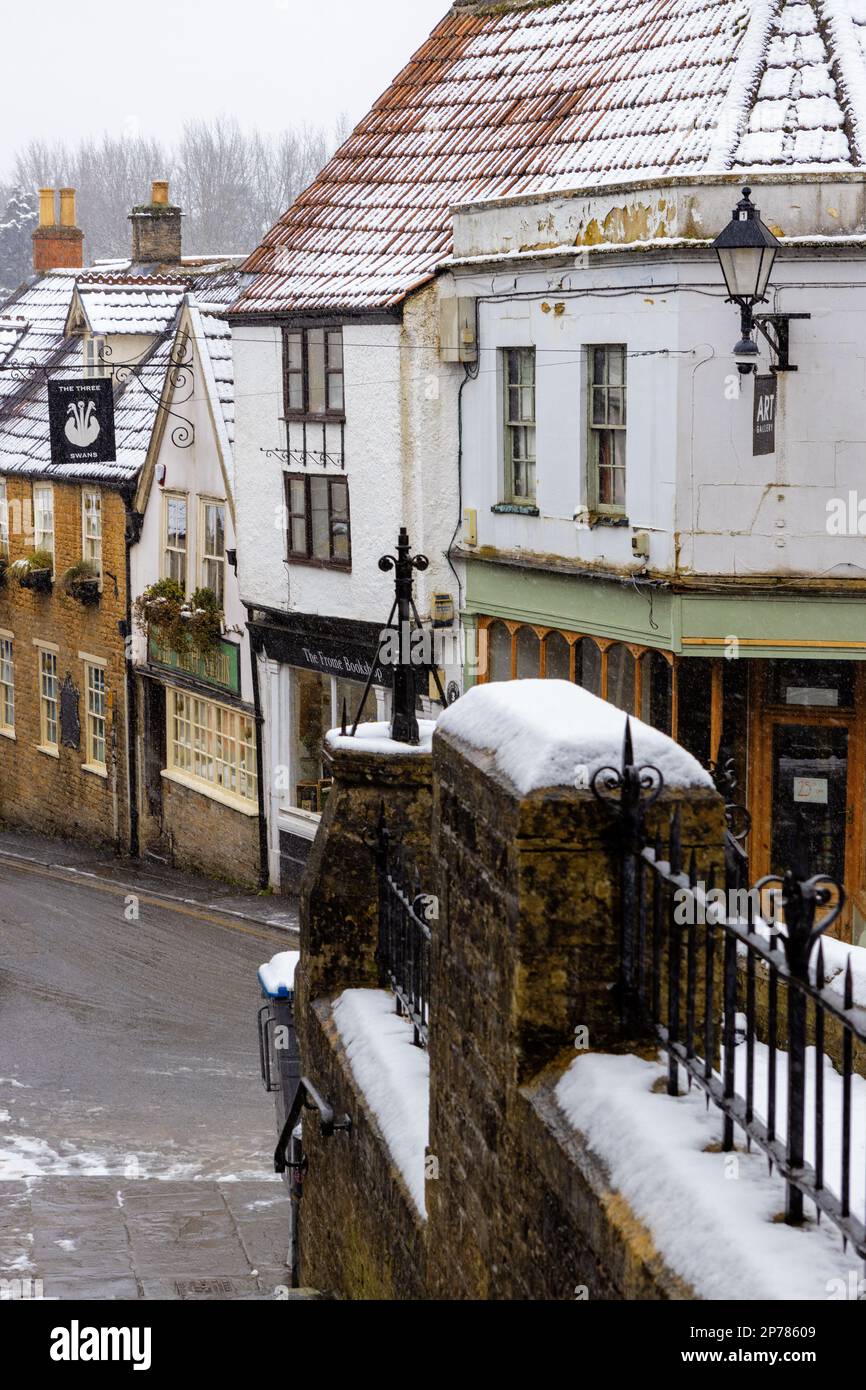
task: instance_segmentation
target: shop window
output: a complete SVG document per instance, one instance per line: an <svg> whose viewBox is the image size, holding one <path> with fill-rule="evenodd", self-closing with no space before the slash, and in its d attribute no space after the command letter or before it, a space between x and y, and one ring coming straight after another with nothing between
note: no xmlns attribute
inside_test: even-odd
<svg viewBox="0 0 866 1390"><path fill-rule="evenodd" d="M344 415L344 369L342 329L311 328L287 331L284 336L284 404L287 417L320 419L325 418L342 419Z"/></svg>
<svg viewBox="0 0 866 1390"><path fill-rule="evenodd" d="M678 718L677 741L705 767L711 760L712 661L706 659L690 658L679 662L677 668L678 696Z"/></svg>
<svg viewBox="0 0 866 1390"><path fill-rule="evenodd" d="M570 661L571 649L567 640L560 634L556 632L549 632L545 638L546 675L548 679L570 680Z"/></svg>
<svg viewBox="0 0 866 1390"><path fill-rule="evenodd" d="M507 627L502 622L494 622L488 629L488 680L492 682L508 681L512 679L512 637Z"/></svg>
<svg viewBox="0 0 866 1390"><path fill-rule="evenodd" d="M374 722L380 719L376 689L370 690L362 710L360 703L365 690L362 684L298 668L292 670L292 737L290 806L314 814L322 813L331 787L331 780L324 762L324 742L329 731L341 727L344 704L347 718L347 728L351 729L357 717L360 723Z"/></svg>
<svg viewBox="0 0 866 1390"><path fill-rule="evenodd" d="M249 807L258 804L255 725L252 717L246 713L176 690L168 690L168 771L206 791L211 791Z"/></svg>
<svg viewBox="0 0 866 1390"><path fill-rule="evenodd" d="M538 636L531 627L523 626L517 632L517 679L529 679L538 678L540 674L540 644Z"/></svg>
<svg viewBox="0 0 866 1390"><path fill-rule="evenodd" d="M651 726L670 736L672 732L672 721L673 670L668 660L660 652L646 652L642 658L642 703L641 718Z"/></svg>
<svg viewBox="0 0 866 1390"><path fill-rule="evenodd" d="M802 660L774 661L767 663L767 703L775 706L850 709L854 703L854 680L857 663Z"/></svg>
<svg viewBox="0 0 866 1390"><path fill-rule="evenodd" d="M351 564L349 501L348 483L343 479L290 473L286 478L288 549L289 558L307 563L349 569Z"/></svg>
<svg viewBox="0 0 866 1390"><path fill-rule="evenodd" d="M579 653L580 659L577 665L578 682L585 689L598 696L602 696L602 667L601 652L595 641L590 638L583 638L579 644Z"/></svg>
<svg viewBox="0 0 866 1390"><path fill-rule="evenodd" d="M607 676L607 700L629 714L635 714L635 660L630 650L623 645L617 644L608 649Z"/></svg>

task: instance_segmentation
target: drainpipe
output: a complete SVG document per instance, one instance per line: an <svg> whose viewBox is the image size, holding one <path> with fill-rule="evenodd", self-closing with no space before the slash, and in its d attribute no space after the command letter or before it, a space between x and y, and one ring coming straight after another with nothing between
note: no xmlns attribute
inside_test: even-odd
<svg viewBox="0 0 866 1390"><path fill-rule="evenodd" d="M132 644L133 633L131 567L131 549L140 539L143 522L143 514L133 511L130 498L127 494L124 499L126 513L125 518L125 561L126 617L121 625L125 646L128 804L129 808L129 853L132 858L139 857L139 819L137 797L138 789L136 733L137 729L137 696Z"/></svg>
<svg viewBox="0 0 866 1390"><path fill-rule="evenodd" d="M270 884L268 827L264 781L263 731L264 727L258 667L258 654L250 634L249 648L256 734L256 756L259 820L259 888L263 891L267 890ZM248 621L247 626L249 632L250 626Z"/></svg>

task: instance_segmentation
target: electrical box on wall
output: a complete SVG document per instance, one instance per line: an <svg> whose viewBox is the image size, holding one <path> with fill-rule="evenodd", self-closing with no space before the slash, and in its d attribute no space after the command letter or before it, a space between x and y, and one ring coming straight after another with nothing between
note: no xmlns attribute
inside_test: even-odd
<svg viewBox="0 0 866 1390"><path fill-rule="evenodd" d="M476 362L478 358L478 350L476 328L476 304L473 298L448 297L440 299L440 357L443 362L458 363L469 363Z"/></svg>
<svg viewBox="0 0 866 1390"><path fill-rule="evenodd" d="M463 540L466 545L473 546L477 545L477 509L473 508L465 508L463 514Z"/></svg>

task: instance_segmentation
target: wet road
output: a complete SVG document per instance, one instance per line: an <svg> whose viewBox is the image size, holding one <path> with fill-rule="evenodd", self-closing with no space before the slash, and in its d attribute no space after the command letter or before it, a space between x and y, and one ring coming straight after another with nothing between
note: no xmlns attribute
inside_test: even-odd
<svg viewBox="0 0 866 1390"><path fill-rule="evenodd" d="M75 879L57 870L10 861L0 856L0 1277L27 1274L55 1280L60 1297L107 1280L99 1297L249 1296L278 1277L284 1231L283 1190L268 1167L274 1141L273 1105L259 1082L255 1019L259 999L255 972L263 960L295 943L286 934L256 922L217 918L206 908L162 902L144 893L134 902L120 884ZM56 1233L58 1220L71 1234Z"/></svg>

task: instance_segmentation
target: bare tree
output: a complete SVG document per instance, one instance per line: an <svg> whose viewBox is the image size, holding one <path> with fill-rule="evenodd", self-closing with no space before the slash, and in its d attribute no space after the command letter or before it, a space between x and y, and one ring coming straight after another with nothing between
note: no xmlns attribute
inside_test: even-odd
<svg viewBox="0 0 866 1390"><path fill-rule="evenodd" d="M348 120L341 114L332 132L306 125L271 136L254 129L245 132L232 116L187 122L174 149L141 135L105 135L99 139L86 139L73 146L58 142L31 141L17 155L10 184L29 192L42 187L73 186L78 192L78 220L85 232L87 260L124 257L129 254L130 236L128 218L131 208L148 200L152 178L170 178L173 198L185 209L184 246L189 254L242 253L253 250L267 230L314 178L348 131Z"/></svg>

